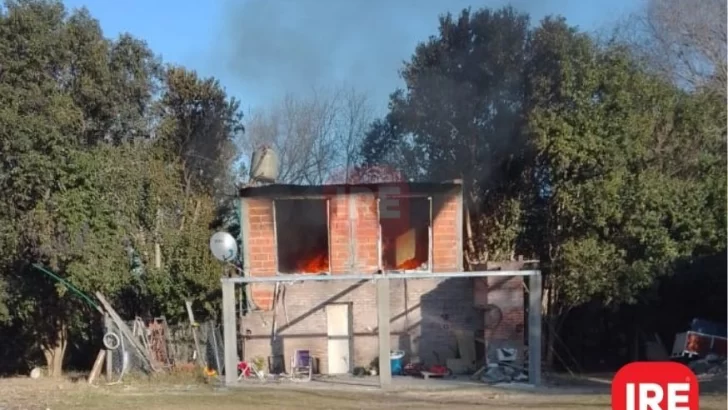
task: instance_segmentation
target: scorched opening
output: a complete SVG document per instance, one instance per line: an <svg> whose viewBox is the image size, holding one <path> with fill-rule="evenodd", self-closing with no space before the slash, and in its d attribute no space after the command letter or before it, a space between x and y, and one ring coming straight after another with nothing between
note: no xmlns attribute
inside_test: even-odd
<svg viewBox="0 0 728 410"><path fill-rule="evenodd" d="M326 199L287 199L275 201L275 221L278 263L278 271L282 273L320 273L329 271L328 203Z"/></svg>
<svg viewBox="0 0 728 410"><path fill-rule="evenodd" d="M381 232L382 266L383 270L429 270L430 261L431 199L424 197L402 197L394 199L398 202L396 217L392 217L382 210L382 203L380 202L379 220Z"/></svg>

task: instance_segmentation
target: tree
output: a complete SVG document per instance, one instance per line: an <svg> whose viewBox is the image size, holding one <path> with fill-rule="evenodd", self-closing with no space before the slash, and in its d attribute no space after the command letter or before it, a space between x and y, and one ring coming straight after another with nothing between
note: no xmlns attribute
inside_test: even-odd
<svg viewBox="0 0 728 410"><path fill-rule="evenodd" d="M102 151L69 151L70 157L64 177L59 182L64 188L51 193L40 201L20 220L19 242L24 260L39 262L62 275L76 286L86 292L97 291L113 295L129 282L129 262L122 248L125 234L124 228L131 224L119 211L124 205L109 182L119 173L113 163L115 158ZM48 281L37 272L31 272L29 266L16 266L23 275L14 277L13 283L19 291L35 303L23 302L24 308L16 311L17 319L33 325L25 329L33 333L44 354L51 376L59 376L62 370L63 360L68 344L70 326L83 327L82 315L91 316L94 312L88 309L81 309L82 301L62 286Z"/></svg>
<svg viewBox="0 0 728 410"><path fill-rule="evenodd" d="M145 316L165 316L170 320L180 320L186 316L184 301L193 301L202 319L206 314L214 317L219 307L219 282L221 267L210 253L208 247L211 231L210 226L217 216L216 200L209 193L197 191L189 192L184 180L184 163L183 159L167 160L167 154L159 148L144 144L130 148L126 162L132 171L126 171L127 210L129 221L136 225L126 227L124 245L138 253L143 274L135 278L133 285L124 289L125 297L117 299L129 314L141 314Z"/></svg>
<svg viewBox="0 0 728 410"><path fill-rule="evenodd" d="M526 226L535 242L546 274L545 282L553 331L558 331L558 322L569 309L592 300L599 300L606 304L631 303L660 276L671 273L677 262L693 257L703 249L717 250L722 246L725 206L714 199L725 195L725 176L723 172L725 128L717 99L708 95L686 93L642 69L627 50L620 47L600 48L592 39L570 27L561 19L546 19L533 34L526 71L525 114L529 144L535 156L531 172L530 219Z"/></svg>
<svg viewBox="0 0 728 410"><path fill-rule="evenodd" d="M218 201L223 201L234 193L235 179L233 173L234 161L238 159L237 146L244 130L239 102L233 98L229 98L216 79L212 78L200 79L195 72L173 66L167 68L164 77L163 94L156 106L160 120L156 143L161 147L167 161L181 161L182 173L180 180L185 198L181 205L179 231L184 231L188 226L188 222L194 225L200 222L207 198L202 198L206 195L214 197ZM162 268L161 232L154 231L154 266L158 269Z"/></svg>
<svg viewBox="0 0 728 410"><path fill-rule="evenodd" d="M414 55L401 72L407 89L392 93L390 114L386 119L373 125L362 147L368 162L381 161L395 163L394 158L377 157L391 149L405 159L402 173L410 178L432 180L463 179L466 199L467 257L471 263L484 263L489 259L511 258L515 251L518 228L520 201L512 183L520 171L520 133L522 90L522 74L529 31L529 17L508 7L496 11L485 9L474 11L464 10L456 17L448 13L440 18L438 35L417 46Z"/></svg>
<svg viewBox="0 0 728 410"><path fill-rule="evenodd" d="M397 163L390 153L415 160L403 162L410 175L435 180L463 177L466 188L468 253L471 262L513 257L516 252L541 259L549 325L546 344L551 357L554 337L568 310L592 300L611 307L635 302L661 279L689 261L725 250L725 163L726 113L720 97L706 88L682 89L643 64L630 49L615 42L602 44L556 17L545 18L536 28L528 29L528 18L507 8L499 10L464 11L456 21L448 15L441 18L439 35L418 46L414 55L401 72L408 88L392 93L390 112L386 118L373 123L360 149L366 165Z"/></svg>
<svg viewBox="0 0 728 410"><path fill-rule="evenodd" d="M376 119L370 125L360 145L358 156L361 168L369 170L379 167L385 167L395 172L402 178L406 180L419 180L424 178L424 168L418 165L413 143L403 132L401 121L395 114L390 112L382 119ZM374 179L386 182L391 178L383 177Z"/></svg>
<svg viewBox="0 0 728 410"><path fill-rule="evenodd" d="M288 94L278 103L254 113L248 123L244 150L249 153L261 146L268 145L273 147L278 155L280 164L279 181L286 183L322 184L329 181L335 173L339 179L348 179L346 171L342 175L340 170L348 170L358 162L357 157L361 141L371 120L372 110L366 95L349 87L341 86L330 90L313 90L310 95L302 97Z"/></svg>
<svg viewBox="0 0 728 410"><path fill-rule="evenodd" d="M728 46L726 2L716 0L649 0L642 12L629 18L620 29L619 38L631 45L636 52L644 59L650 69L681 86L686 86L695 89L706 87L725 96L727 85L726 51Z"/></svg>
<svg viewBox="0 0 728 410"><path fill-rule="evenodd" d="M217 80L213 78L200 79L195 72L179 67L168 67L164 76L164 92L158 107L161 113L162 122L158 136L166 151L183 161L185 193L194 190L218 195L231 185L233 161L237 159L237 145L244 129L242 122L242 113L239 108L239 102L233 98L229 98Z"/></svg>
<svg viewBox="0 0 728 410"><path fill-rule="evenodd" d="M102 291L123 315L166 315L171 320L184 316L183 299L201 303L206 312L214 314L219 283L219 265L210 257L207 245L221 191L232 184L233 146L242 131L237 102L226 95L215 79L199 79L194 73L175 66L162 71L161 63L143 42L125 34L115 41L104 38L97 22L83 9L67 13L61 2L44 0L8 1L0 16L0 277L0 337L8 341L33 340L35 344L19 351L41 350L52 376L60 376L69 338L87 335L98 323L94 312L61 286L31 268L34 263L42 264L84 292Z"/></svg>

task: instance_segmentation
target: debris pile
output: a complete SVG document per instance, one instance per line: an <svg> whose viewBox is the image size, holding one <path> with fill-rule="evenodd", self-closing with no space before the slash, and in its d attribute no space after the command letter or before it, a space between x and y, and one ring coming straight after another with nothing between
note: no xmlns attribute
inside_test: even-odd
<svg viewBox="0 0 728 410"><path fill-rule="evenodd" d="M509 348L499 348L495 350L497 360L493 360L493 362L482 368L472 375L471 379L476 380L480 380L485 383L490 384L518 382L523 382L528 381L528 375L524 368L517 360L517 349Z"/></svg>
<svg viewBox="0 0 728 410"><path fill-rule="evenodd" d="M497 363L494 363L487 366L482 373L481 378L482 381L488 384L519 382L528 381L528 376L524 370L524 369L517 365L507 362L501 362Z"/></svg>
<svg viewBox="0 0 728 410"><path fill-rule="evenodd" d="M725 357L721 357L714 354L708 354L705 358L692 361L687 366L700 378L709 378L728 374L728 364Z"/></svg>

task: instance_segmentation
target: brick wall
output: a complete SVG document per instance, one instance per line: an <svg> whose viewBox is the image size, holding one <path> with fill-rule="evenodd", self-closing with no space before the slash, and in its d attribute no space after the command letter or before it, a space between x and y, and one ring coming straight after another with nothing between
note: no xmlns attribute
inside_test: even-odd
<svg viewBox="0 0 728 410"><path fill-rule="evenodd" d="M486 342L486 355L489 362L497 362L497 348L514 348L518 351L517 362L523 363L525 352L524 344L525 332L524 292L523 277L519 276L503 277L473 278L473 296L475 305L481 308L491 305L499 307L502 317L500 322L494 323L495 327L484 329L483 337ZM481 309L484 321L487 314L485 309Z"/></svg>
<svg viewBox="0 0 728 410"><path fill-rule="evenodd" d="M342 188L329 194L329 237L331 274L364 273L375 273L379 268L378 232L379 221L377 199L378 193L354 187L346 191ZM248 239L244 239L244 246L248 248L244 253L249 259L247 266L251 276L274 276L277 271L277 265L274 221L273 198L243 198L248 217ZM433 195L433 230L432 257L433 271L462 271L462 235L459 223L459 213L461 208L458 191L448 194ZM254 304L260 309L266 310L271 308L274 285L268 284L253 284L250 293ZM284 231L277 234L284 235Z"/></svg>
<svg viewBox="0 0 728 410"><path fill-rule="evenodd" d="M353 272L369 273L377 271L379 264L378 238L379 224L377 197L374 192L365 192L352 193L348 199L354 203L354 211L351 216L354 227L353 238L355 252Z"/></svg>
<svg viewBox="0 0 728 410"><path fill-rule="evenodd" d="M285 299L273 306L274 284L252 284L250 294L258 310L247 315L242 320L240 332L244 339L244 356L248 359L259 356L283 355L286 367L296 349L309 349L319 359L322 373L327 371L326 305L330 303L351 303L353 330L352 366L367 366L378 356L376 301L376 287L372 282L360 283L348 282L308 282L285 285ZM473 291L473 278L458 279L394 280L390 281L391 337L392 349L400 349L419 357L427 364L444 364L446 359L455 357L456 343L453 330L464 330L476 335L477 331L483 332L483 310L476 308L474 300L478 293ZM329 193L329 234L331 274L374 273L379 269L379 226L377 192L352 189ZM462 237L460 192L433 195L432 266L434 272L462 271ZM243 198L249 219L247 226L249 240L245 241L249 272L253 276L274 276L277 269L272 199ZM520 278L509 279L499 294L494 285L488 288L489 298L503 305L504 318L497 328L482 335L496 346L520 341L522 352L523 312L523 293L516 292L516 282L520 290ZM274 316L278 331L276 337L272 338Z"/></svg>
<svg viewBox="0 0 728 410"><path fill-rule="evenodd" d="M336 195L331 197L330 204L330 221L329 223L330 235L329 239L330 243L330 266L332 274L350 271L353 261L353 253L351 249L350 236L350 231L354 226L350 220L350 210L348 197L344 195Z"/></svg>
<svg viewBox="0 0 728 410"><path fill-rule="evenodd" d="M462 230L458 222L459 213L463 211L457 196L451 195L449 196L443 196L433 197L433 209L437 211L433 213L433 271L437 272L462 270Z"/></svg>
<svg viewBox="0 0 728 410"><path fill-rule="evenodd" d="M368 366L378 355L378 350L376 286L373 282L338 282L307 282L285 285L285 299L280 300L273 311L258 311L245 316L240 323L240 331L245 336L244 357L249 360L258 356L265 357L282 354L287 370L295 349L309 349L318 360L320 373L327 373L327 328L326 305L330 303L351 303L352 314L353 346L352 366ZM482 329L482 322L478 310L474 308L470 277L455 279L390 280L391 344L393 350L404 350L409 357L416 356L427 365L444 364L446 359L456 357L457 342L453 332L459 330L474 335L477 329ZM271 337L275 318L277 332L275 340Z"/></svg>
<svg viewBox="0 0 728 410"><path fill-rule="evenodd" d="M248 268L251 276L274 276L277 270L276 253L276 246L274 236L274 223L272 203L269 199L245 199L248 217L248 233L249 239L245 239L245 245L249 251L245 253L249 256ZM257 307L261 309L271 309L273 296L273 286L268 284L251 284L249 293Z"/></svg>

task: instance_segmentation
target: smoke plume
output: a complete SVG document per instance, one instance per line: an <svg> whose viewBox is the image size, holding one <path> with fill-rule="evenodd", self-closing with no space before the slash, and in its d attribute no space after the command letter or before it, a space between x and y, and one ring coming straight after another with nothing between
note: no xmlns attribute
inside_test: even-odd
<svg viewBox="0 0 728 410"><path fill-rule="evenodd" d="M241 90L246 104L259 105L280 97L283 92L305 92L316 86L327 86L344 82L370 95L382 110L386 109L387 95L402 84L397 74L403 62L411 56L417 44L436 32L438 25L437 16L449 11L455 14L472 5L473 9L485 7L499 8L509 3L505 1L474 2L467 0L226 0L214 55L223 57L207 63L219 65L215 70L224 71L226 80ZM580 0L517 0L510 2L517 9L530 13L534 22L549 14L563 14L574 24L593 24L599 20L600 7L592 6L586 8Z"/></svg>

